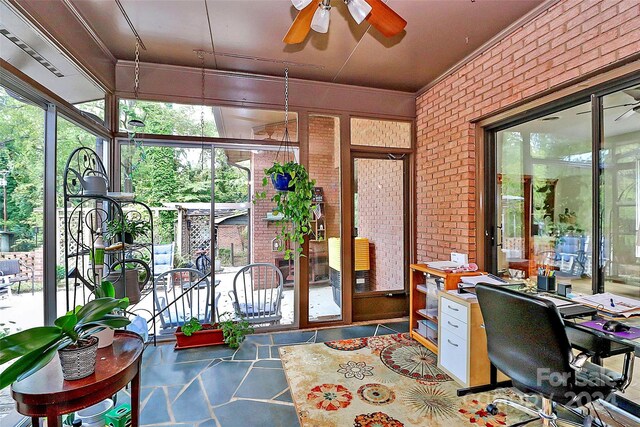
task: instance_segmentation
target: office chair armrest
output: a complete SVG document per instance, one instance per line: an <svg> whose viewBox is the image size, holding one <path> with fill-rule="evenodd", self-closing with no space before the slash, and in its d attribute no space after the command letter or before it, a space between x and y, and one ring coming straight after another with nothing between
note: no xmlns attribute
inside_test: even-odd
<svg viewBox="0 0 640 427"><path fill-rule="evenodd" d="M582 352L577 355L578 356L573 356L571 361L570 363L570 367L576 371L581 371L584 365L591 356L587 353L586 352Z"/></svg>

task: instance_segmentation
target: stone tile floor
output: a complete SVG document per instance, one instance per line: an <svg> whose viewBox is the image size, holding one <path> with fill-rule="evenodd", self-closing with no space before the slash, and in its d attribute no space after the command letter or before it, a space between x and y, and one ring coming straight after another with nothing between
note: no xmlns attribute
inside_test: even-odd
<svg viewBox="0 0 640 427"><path fill-rule="evenodd" d="M236 351L223 346L175 351L172 343L147 347L143 357L141 399L141 424L145 426L222 427L244 427L248 426L291 427L299 425L278 352L281 346L408 332L408 322L353 326L309 331L293 331L249 336ZM128 402L128 391L121 391L118 397L118 403Z"/></svg>

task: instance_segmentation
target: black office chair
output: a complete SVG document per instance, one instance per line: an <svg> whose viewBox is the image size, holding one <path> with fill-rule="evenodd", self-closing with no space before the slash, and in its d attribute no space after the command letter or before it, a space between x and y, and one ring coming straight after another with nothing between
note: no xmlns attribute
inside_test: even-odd
<svg viewBox="0 0 640 427"><path fill-rule="evenodd" d="M534 393L542 396L542 408L537 412L520 404L504 399L496 399L486 408L490 413L497 414L497 404L505 404L547 421L553 426L557 426L557 416L553 410L553 402L569 407L582 406L598 399L606 399L616 390L623 390L629 385L633 366L633 357L625 359L624 375L586 361L590 356L584 352L574 356L562 319L555 305L550 301L498 286L477 284L476 291L486 329L489 360L495 367L511 378L513 385L523 393ZM582 425L563 420L563 424Z"/></svg>

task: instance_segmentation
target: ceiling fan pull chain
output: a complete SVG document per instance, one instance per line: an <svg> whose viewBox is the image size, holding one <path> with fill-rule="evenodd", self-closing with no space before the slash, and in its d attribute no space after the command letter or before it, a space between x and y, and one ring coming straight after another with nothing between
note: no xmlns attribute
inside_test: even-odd
<svg viewBox="0 0 640 427"><path fill-rule="evenodd" d="M201 112L200 116L201 136L201 153L200 157L201 163L201 169L204 170L205 151L204 134L205 121L204 117L205 99L205 64L204 51L197 51L197 54L200 59L201 63Z"/></svg>
<svg viewBox="0 0 640 427"><path fill-rule="evenodd" d="M139 49L140 45L138 40L136 37L135 54L135 60L134 62L135 66L134 75L135 73L134 82L134 95L136 100L138 99L139 89Z"/></svg>

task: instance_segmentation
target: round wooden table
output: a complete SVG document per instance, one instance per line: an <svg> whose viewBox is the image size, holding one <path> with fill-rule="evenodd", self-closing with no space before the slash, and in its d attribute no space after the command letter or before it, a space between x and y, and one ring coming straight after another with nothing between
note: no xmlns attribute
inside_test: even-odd
<svg viewBox="0 0 640 427"><path fill-rule="evenodd" d="M88 407L112 396L131 382L132 427L138 427L139 420L140 368L144 346L142 338L133 332L118 330L115 335L113 345L98 350L95 373L83 379L68 381L63 380L59 358L55 357L49 364L34 374L21 381L13 383L11 387L12 395L17 404L17 411L21 414L32 417L32 425L39 426L39 417L47 417L48 427L57 427L61 425L61 415L73 412Z"/></svg>

